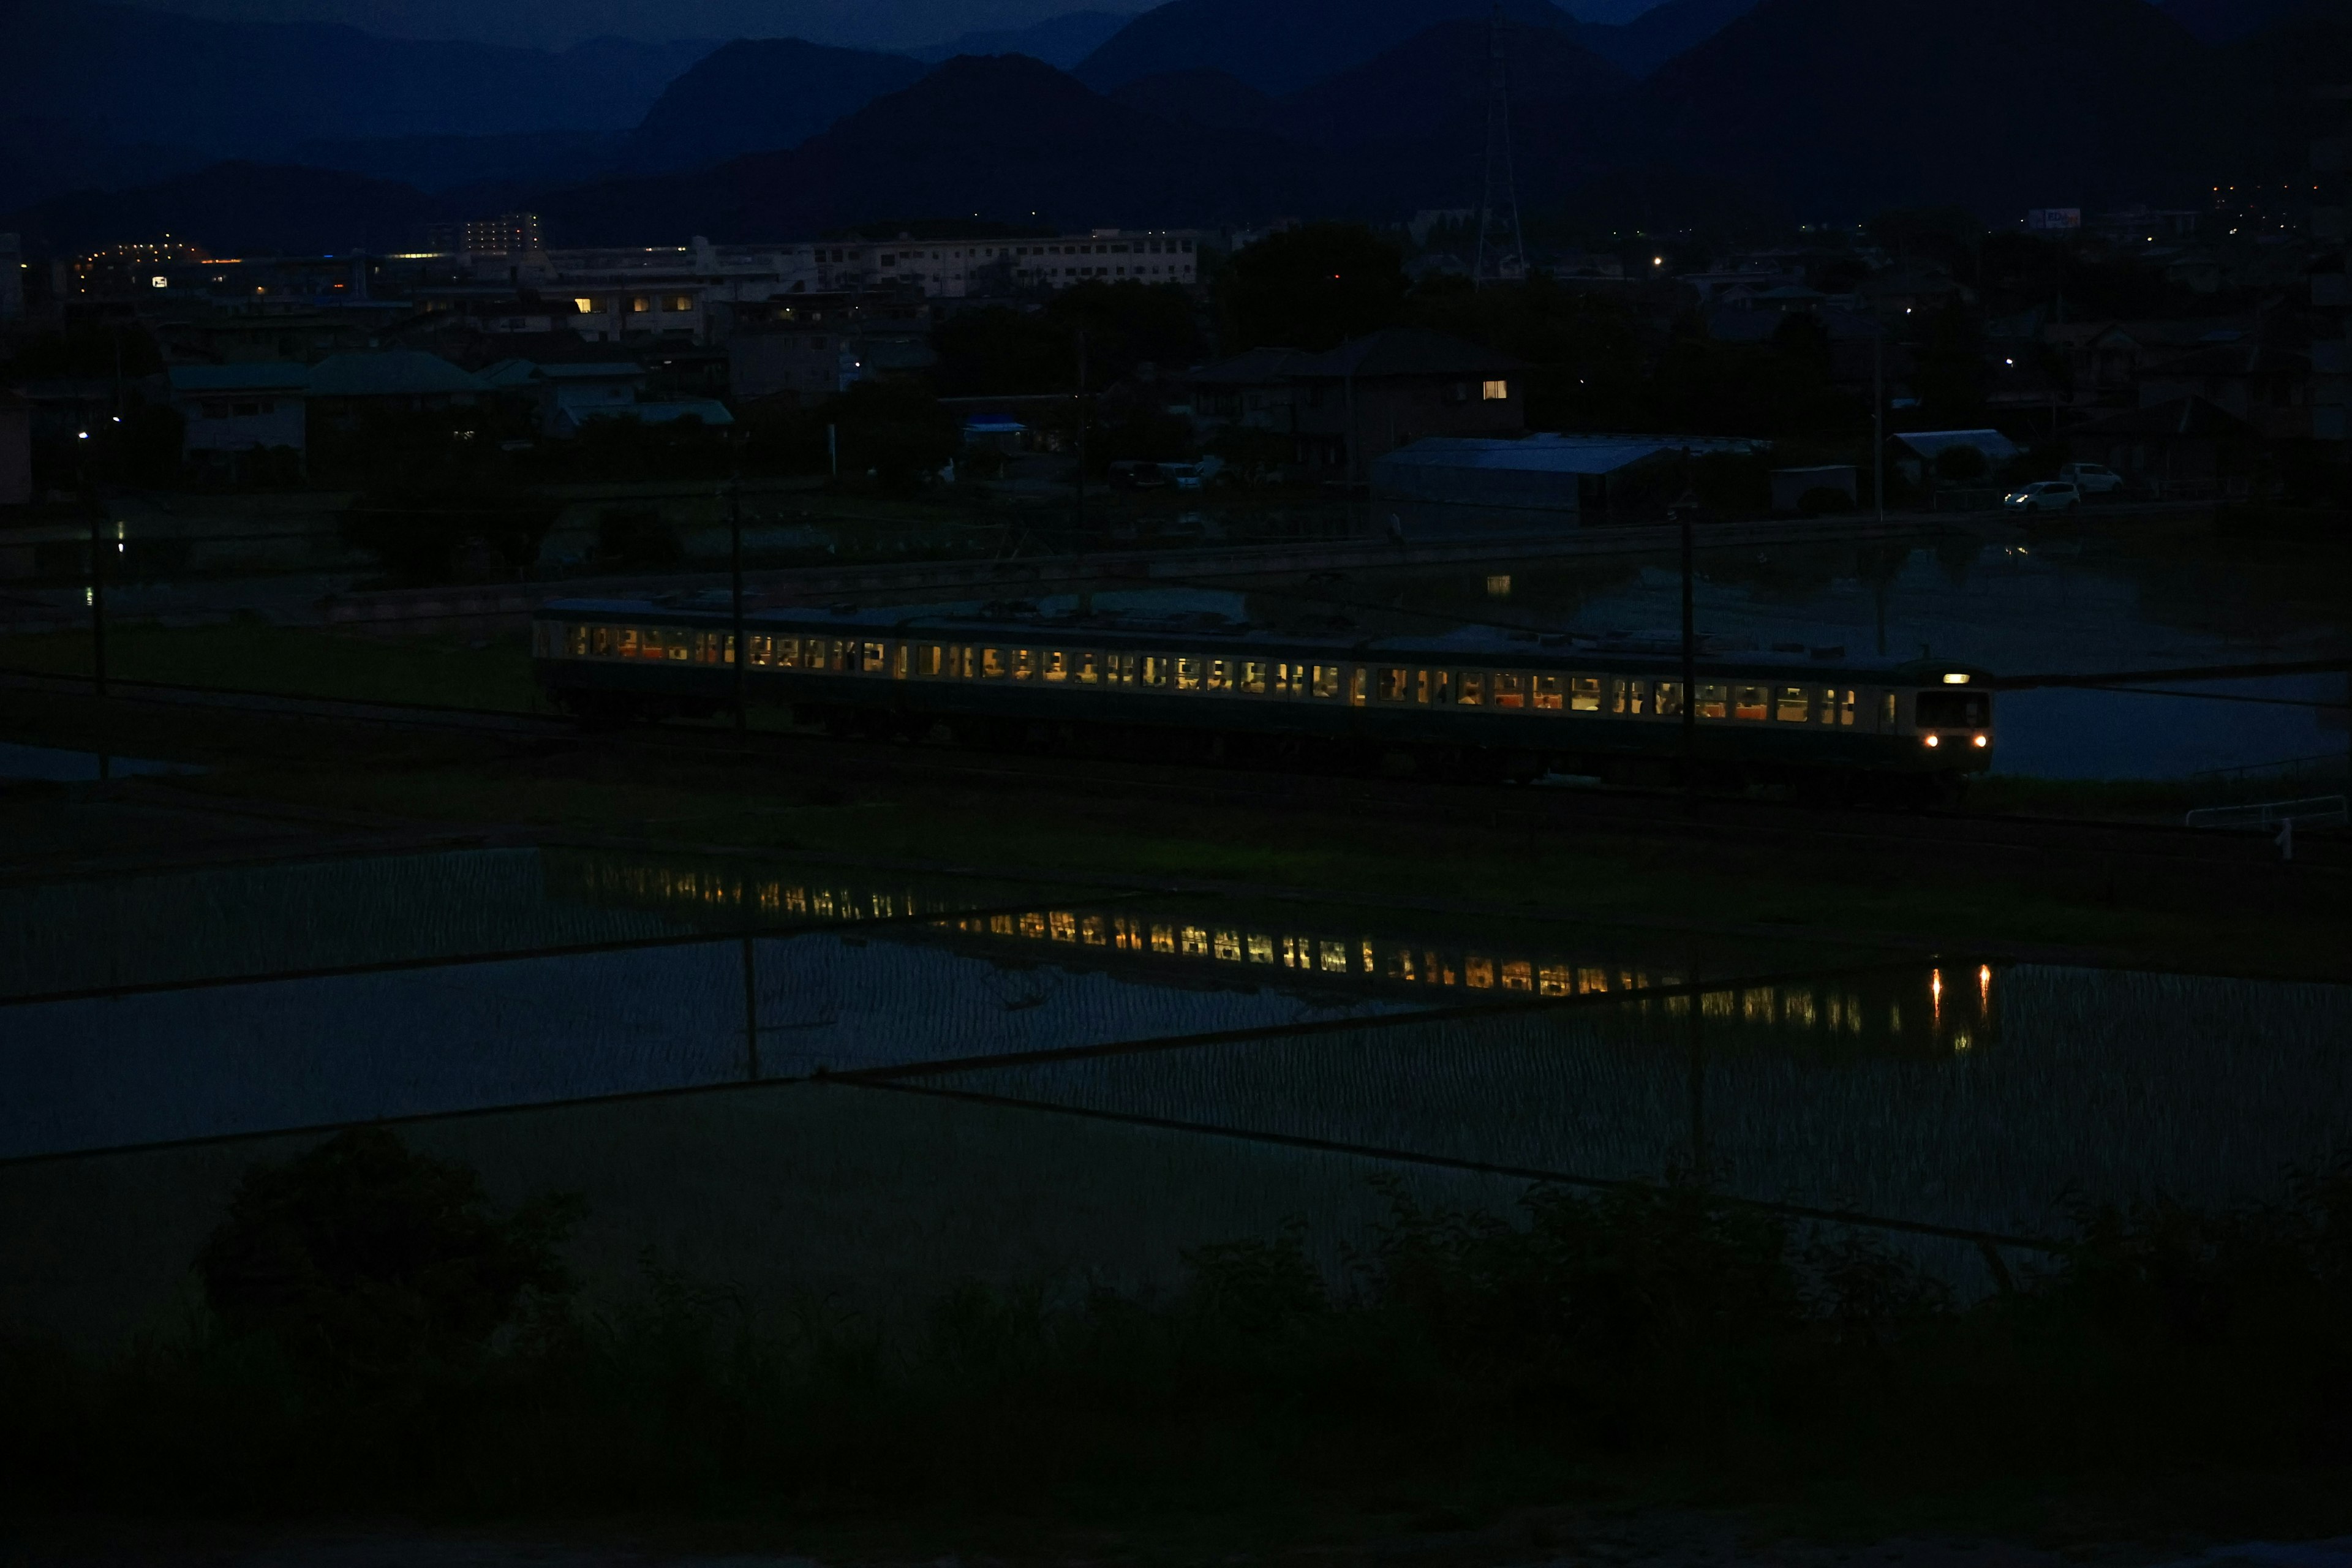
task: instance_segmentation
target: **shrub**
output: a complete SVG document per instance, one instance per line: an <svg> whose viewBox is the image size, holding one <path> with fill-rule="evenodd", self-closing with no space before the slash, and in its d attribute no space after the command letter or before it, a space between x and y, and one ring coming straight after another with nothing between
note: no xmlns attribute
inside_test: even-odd
<svg viewBox="0 0 2352 1568"><path fill-rule="evenodd" d="M573 1286L555 1250L576 1216L576 1204L545 1199L501 1217L490 1209L478 1175L467 1168L416 1155L384 1129L366 1128L343 1132L288 1163L250 1168L195 1262L208 1306L231 1337L267 1336L300 1364L331 1376L386 1377L476 1357L535 1300L561 1303Z"/></svg>

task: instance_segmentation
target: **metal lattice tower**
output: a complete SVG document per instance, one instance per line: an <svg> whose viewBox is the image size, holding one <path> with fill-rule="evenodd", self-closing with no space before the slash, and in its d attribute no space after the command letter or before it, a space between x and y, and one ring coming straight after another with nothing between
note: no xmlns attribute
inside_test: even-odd
<svg viewBox="0 0 2352 1568"><path fill-rule="evenodd" d="M1503 10L1498 0L1490 17L1487 127L1483 193L1479 212L1477 245L1473 274L1475 285L1482 288L1488 282L1525 278L1526 256L1512 153Z"/></svg>

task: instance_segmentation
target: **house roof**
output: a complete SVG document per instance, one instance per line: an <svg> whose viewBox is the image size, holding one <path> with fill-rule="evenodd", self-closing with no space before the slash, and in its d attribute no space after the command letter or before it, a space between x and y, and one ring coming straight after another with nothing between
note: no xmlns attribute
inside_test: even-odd
<svg viewBox="0 0 2352 1568"><path fill-rule="evenodd" d="M170 366L165 374L173 394L201 395L247 392L303 393L310 387L311 367L287 361L220 364Z"/></svg>
<svg viewBox="0 0 2352 1568"><path fill-rule="evenodd" d="M628 362L551 363L517 357L499 361L476 374L487 386L500 389L524 387L537 382L583 382L640 381L648 374L643 366Z"/></svg>
<svg viewBox="0 0 2352 1568"><path fill-rule="evenodd" d="M387 351L373 353L331 355L310 370L310 389L313 396L323 397L357 397L478 393L488 389L482 381L440 357L419 351Z"/></svg>
<svg viewBox="0 0 2352 1568"><path fill-rule="evenodd" d="M1292 379L1333 379L1437 375L1473 376L1523 369L1523 362L1445 332L1418 328L1391 328L1349 342L1324 354L1305 356L1289 365L1285 374Z"/></svg>
<svg viewBox="0 0 2352 1568"><path fill-rule="evenodd" d="M2105 437L2238 438L2258 436L2255 427L2208 399L2190 395L2140 408L2122 410L2087 422L2076 433Z"/></svg>

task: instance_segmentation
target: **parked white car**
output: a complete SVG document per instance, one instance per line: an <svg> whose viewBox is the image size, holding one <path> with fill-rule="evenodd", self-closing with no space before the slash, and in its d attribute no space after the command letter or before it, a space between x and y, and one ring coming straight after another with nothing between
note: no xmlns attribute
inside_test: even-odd
<svg viewBox="0 0 2352 1568"><path fill-rule="evenodd" d="M2028 484L2004 497L2004 510L2014 512L2074 511L2081 507L2084 493L2074 483L2062 481L2041 481Z"/></svg>
<svg viewBox="0 0 2352 1568"><path fill-rule="evenodd" d="M2087 498L2118 494L2126 487L2124 476L2104 466L2085 463L2072 463L2061 467L2058 476L2060 481L2073 484Z"/></svg>

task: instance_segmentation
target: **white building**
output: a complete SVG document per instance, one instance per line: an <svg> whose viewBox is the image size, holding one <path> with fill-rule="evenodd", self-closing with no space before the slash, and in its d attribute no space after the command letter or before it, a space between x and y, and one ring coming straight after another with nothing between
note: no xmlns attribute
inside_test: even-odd
<svg viewBox="0 0 2352 1568"><path fill-rule="evenodd" d="M306 451L311 367L293 363L249 363L217 365L171 366L166 376L172 405L183 420L183 456L192 459L278 448Z"/></svg>

